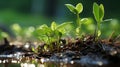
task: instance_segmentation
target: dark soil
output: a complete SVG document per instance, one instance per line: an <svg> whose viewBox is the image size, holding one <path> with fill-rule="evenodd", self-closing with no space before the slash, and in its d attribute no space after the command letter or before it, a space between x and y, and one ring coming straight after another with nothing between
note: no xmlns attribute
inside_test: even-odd
<svg viewBox="0 0 120 67"><path fill-rule="evenodd" d="M109 64L120 63L120 43L119 38L109 39L104 40L100 39L96 40L95 39L94 37L90 35L91 36L85 36L82 38L78 38L74 39L74 40L70 38L64 39L59 40L61 46L59 47L57 47L57 42L55 42L51 43L53 49L50 51L46 51L42 48L47 45L45 44L38 45L38 49L37 47L38 53L33 52L31 47L27 48L24 48L25 45L23 43L23 46L19 47L18 47L13 44L14 45L10 45L10 43L5 37L4 40L5 43L4 44L0 46L0 55L5 55L14 54L18 52L21 52L22 53L22 57L27 57L37 59L48 58L52 60L50 61L64 62L65 60L63 59L67 58L67 62L71 61L75 61L74 60L78 63L80 63L84 65L94 64L98 65L102 65L100 64L98 62L98 64L95 62L101 61L103 66L105 64ZM35 45L31 42L27 42L30 46L34 46L35 48ZM0 57L0 59L4 59L6 57Z"/></svg>

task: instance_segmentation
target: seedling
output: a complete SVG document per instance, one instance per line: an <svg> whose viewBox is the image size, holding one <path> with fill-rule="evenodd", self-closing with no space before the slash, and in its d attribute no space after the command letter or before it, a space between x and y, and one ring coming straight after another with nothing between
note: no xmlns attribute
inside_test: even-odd
<svg viewBox="0 0 120 67"><path fill-rule="evenodd" d="M9 38L9 35L7 33L0 30L0 40L4 39L5 38Z"/></svg>
<svg viewBox="0 0 120 67"><path fill-rule="evenodd" d="M59 25L56 24L56 22L52 22L51 24L51 28L54 34L54 36L55 38L53 39L56 39L58 51L60 47L60 43L59 42L61 38L63 35L68 33L68 30L66 30L66 27L69 27L71 22L66 22ZM69 30L70 32L70 29Z"/></svg>
<svg viewBox="0 0 120 67"><path fill-rule="evenodd" d="M104 13L104 8L103 4L97 5L99 4L95 3L93 5L93 13L95 18L97 22L97 26L96 31L95 35L96 33L95 37L97 35L98 38L101 34L101 32L100 27L101 29L100 25L102 21L103 23Z"/></svg>
<svg viewBox="0 0 120 67"><path fill-rule="evenodd" d="M24 28L20 26L21 25L14 23L16 24L11 25L11 28L13 32L17 39L17 40L21 40L25 39L23 40L28 39L26 40L30 39L33 39L35 37L32 37L34 30L35 30L33 26L28 27L24 27Z"/></svg>
<svg viewBox="0 0 120 67"><path fill-rule="evenodd" d="M80 12L81 14L83 10L83 6L82 3L79 3L75 6L74 6L71 4L65 4L68 9L73 13L75 14L77 18L76 21L76 26L77 24L76 31L76 35L80 35L81 25L89 19L85 18L81 19L79 15L80 15Z"/></svg>
<svg viewBox="0 0 120 67"><path fill-rule="evenodd" d="M50 46L50 50L52 51L53 47L51 43L56 41L57 43L58 50L60 46L59 41L61 39L62 35L67 34L68 29L66 32L65 28L66 30L65 26L66 28L69 24L70 27L71 22L61 23L63 24L57 25L56 22L52 22L50 27L49 28L46 24L42 25L36 29L35 34L35 36L39 38L39 40L40 40L46 43L47 45L46 47L45 45L45 50L47 46Z"/></svg>

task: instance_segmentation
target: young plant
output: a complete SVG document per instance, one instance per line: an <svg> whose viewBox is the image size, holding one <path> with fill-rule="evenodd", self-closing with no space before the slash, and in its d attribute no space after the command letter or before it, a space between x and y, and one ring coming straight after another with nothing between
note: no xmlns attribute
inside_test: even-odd
<svg viewBox="0 0 120 67"><path fill-rule="evenodd" d="M1 30L0 31L0 40L4 39L5 38L9 38L9 37L8 33L4 32Z"/></svg>
<svg viewBox="0 0 120 67"><path fill-rule="evenodd" d="M22 40L27 40L25 39L29 40L27 39L33 39L35 37L32 37L34 30L35 30L33 26L27 27L22 28L24 27L22 27L18 24L15 24L11 25L11 28L16 37L16 39L21 41Z"/></svg>
<svg viewBox="0 0 120 67"><path fill-rule="evenodd" d="M48 27L48 26L44 24L45 25L42 25L36 29L35 34L35 36L39 38L39 40L40 40L46 43L48 45L46 46L45 47L45 51L47 47L48 48L47 46L50 46L49 50L50 48L51 52L53 48L52 42L55 42L56 40L57 44L57 45L58 50L60 46L59 41L61 39L62 35L67 34L66 29L65 31L66 28L64 27L67 27L71 22L66 23L68 22L64 23L63 23L59 25L56 24L56 22L52 22L50 27ZM67 29L67 31L68 31L68 30Z"/></svg>
<svg viewBox="0 0 120 67"><path fill-rule="evenodd" d="M102 21L103 23L104 13L104 8L103 4L97 5L99 4L95 3L93 5L93 13L96 20L97 24L95 35L96 37L97 35L97 39L101 34L101 30L99 29L101 28L100 25Z"/></svg>
<svg viewBox="0 0 120 67"><path fill-rule="evenodd" d="M76 29L76 34L79 35L80 34L81 26L83 23L84 22L85 22L89 19L85 18L81 19L79 15L80 15L80 12L81 14L83 10L83 6L82 3L79 3L75 6L74 6L71 4L65 4L66 6L71 12L75 14L77 18L76 21L77 26Z"/></svg>
<svg viewBox="0 0 120 67"><path fill-rule="evenodd" d="M40 26L35 30L34 35L36 37L41 41L45 42L47 45L48 47L49 45L47 44L49 44L51 40L50 39L51 29L49 29L49 27L45 24ZM46 48L43 49L48 50ZM51 46L50 45L50 47L51 47Z"/></svg>

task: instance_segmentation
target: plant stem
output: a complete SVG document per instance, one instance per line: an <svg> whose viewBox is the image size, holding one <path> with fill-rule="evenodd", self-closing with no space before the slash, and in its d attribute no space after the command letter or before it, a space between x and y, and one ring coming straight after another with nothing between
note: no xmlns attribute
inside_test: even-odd
<svg viewBox="0 0 120 67"><path fill-rule="evenodd" d="M95 30L95 41L98 40L99 36L98 36L100 29L100 22L97 22L97 26Z"/></svg>
<svg viewBox="0 0 120 67"><path fill-rule="evenodd" d="M93 41L94 40L95 43L96 39L97 31L97 26L95 26L94 37Z"/></svg>
<svg viewBox="0 0 120 67"><path fill-rule="evenodd" d="M96 27L98 27L97 34L98 35L98 31L100 31L100 22L98 22L98 26ZM100 36L98 36L98 37L99 37Z"/></svg>
<svg viewBox="0 0 120 67"><path fill-rule="evenodd" d="M96 42L98 38L98 23L96 23L94 34L94 38L93 41Z"/></svg>
<svg viewBox="0 0 120 67"><path fill-rule="evenodd" d="M79 14L75 14L77 15L77 21L76 19L77 27L78 25L81 29L81 26Z"/></svg>
<svg viewBox="0 0 120 67"><path fill-rule="evenodd" d="M50 39L49 35L47 35L48 39L48 44L50 47L50 51L54 50L53 49L53 47L51 43L51 37Z"/></svg>
<svg viewBox="0 0 120 67"><path fill-rule="evenodd" d="M59 40L60 42L60 37L58 35L57 46L59 52L60 50L60 45Z"/></svg>
<svg viewBox="0 0 120 67"><path fill-rule="evenodd" d="M78 29L79 27L79 31L82 31L81 30L81 26L79 14L76 14L77 17L76 22L77 25L76 25ZM79 35L80 33L80 32L77 34Z"/></svg>

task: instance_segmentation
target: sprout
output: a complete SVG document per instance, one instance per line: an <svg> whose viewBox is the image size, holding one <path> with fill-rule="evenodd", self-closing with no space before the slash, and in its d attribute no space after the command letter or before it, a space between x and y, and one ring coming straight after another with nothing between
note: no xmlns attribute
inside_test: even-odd
<svg viewBox="0 0 120 67"><path fill-rule="evenodd" d="M60 48L60 44L59 41L61 38L63 34L67 34L67 31L70 31L65 29L67 28L65 27L70 26L71 22L67 22L57 25L56 22L52 22L50 27L49 28L46 24L42 25L36 29L34 33L37 38L42 41L46 43L47 45L46 47L45 45L45 50L48 50L46 49L48 45L49 47L50 45L50 49L52 52L53 48L52 42L56 42L57 44L57 48L59 49Z"/></svg>
<svg viewBox="0 0 120 67"><path fill-rule="evenodd" d="M77 26L75 32L76 30L76 35L79 36L81 31L79 30L81 30L81 26L83 23L88 21L88 18L83 18L81 19L79 15L81 12L82 14L83 8L83 7L82 3L79 3L75 6L74 6L71 4L65 4L68 9L73 13L76 15L77 19L76 20L76 24Z"/></svg>
<svg viewBox="0 0 120 67"><path fill-rule="evenodd" d="M100 25L102 21L103 23L104 13L104 8L103 4L97 5L99 4L95 3L93 5L93 13L95 18L97 22L97 26L96 30L97 36L98 38L101 34Z"/></svg>

